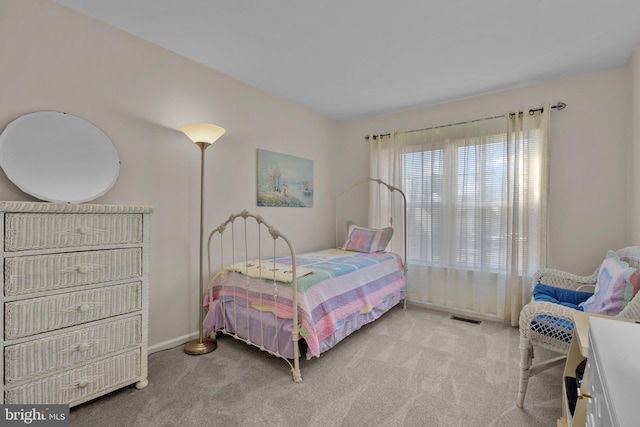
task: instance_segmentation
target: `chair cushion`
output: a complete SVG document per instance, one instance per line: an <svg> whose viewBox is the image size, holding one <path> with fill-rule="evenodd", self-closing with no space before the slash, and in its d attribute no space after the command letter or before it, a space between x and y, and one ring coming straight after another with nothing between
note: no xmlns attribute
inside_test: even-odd
<svg viewBox="0 0 640 427"><path fill-rule="evenodd" d="M570 289L564 289L539 283L534 286L533 294L534 301L541 302L550 302L562 305L574 309L582 311L581 304L588 300L592 295L592 293L578 291Z"/></svg>
<svg viewBox="0 0 640 427"><path fill-rule="evenodd" d="M590 293L556 287L540 283L533 287L533 299L537 302L549 302L577 310L582 311L581 304L593 295ZM540 314L533 319L530 325L530 329L537 333L553 337L558 340L568 343L570 342L574 325L573 321L560 317L556 317L550 314Z"/></svg>
<svg viewBox="0 0 640 427"><path fill-rule="evenodd" d="M584 311L614 316L619 314L640 289L640 274L626 262L621 260L614 251L609 250L606 257L601 266L598 275L595 291L593 295L583 304Z"/></svg>

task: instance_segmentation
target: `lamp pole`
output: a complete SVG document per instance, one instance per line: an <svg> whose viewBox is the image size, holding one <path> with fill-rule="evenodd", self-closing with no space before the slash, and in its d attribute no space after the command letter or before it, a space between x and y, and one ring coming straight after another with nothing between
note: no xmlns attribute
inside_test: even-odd
<svg viewBox="0 0 640 427"><path fill-rule="evenodd" d="M194 142L201 149L200 192L200 232L199 241L200 245L199 252L199 317L199 338L188 342L184 346L184 352L191 355L199 355L208 353L216 349L217 345L215 337L204 337L203 324L203 306L204 288L203 265L203 240L204 228L203 223L204 219L204 179L205 157L205 150L225 133L225 129L215 125L203 123L181 125L180 130Z"/></svg>
<svg viewBox="0 0 640 427"><path fill-rule="evenodd" d="M202 325L203 317L202 297L204 294L204 277L202 273L202 237L204 233L204 152L212 143L199 141L195 143L200 149L200 265L200 294L198 312L200 314L198 317L199 334L197 339L190 341L184 345L184 352L193 355L209 353L216 349L217 345L215 338L208 337L204 338L204 329Z"/></svg>
<svg viewBox="0 0 640 427"><path fill-rule="evenodd" d="M204 338L203 323L203 307L202 300L204 292L203 261L203 236L204 232L203 219L204 210L203 206L204 196L204 179L205 151L212 143L199 141L194 143L200 147L201 152L200 207L200 223L199 256L199 296L200 303L198 308L199 312L199 338L186 343L184 347L184 352L191 355L199 355L208 353L216 349L217 345L215 338L208 337Z"/></svg>

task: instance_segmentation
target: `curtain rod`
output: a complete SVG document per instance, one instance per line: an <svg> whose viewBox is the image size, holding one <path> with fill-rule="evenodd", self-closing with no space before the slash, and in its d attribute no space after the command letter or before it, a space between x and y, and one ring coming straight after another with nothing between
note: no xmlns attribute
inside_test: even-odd
<svg viewBox="0 0 640 427"><path fill-rule="evenodd" d="M378 138L382 139L384 137L388 137L392 134L388 133L386 134L381 134L367 135L363 138L368 141L371 137L374 141L375 140Z"/></svg>
<svg viewBox="0 0 640 427"><path fill-rule="evenodd" d="M431 127L428 128L416 129L402 132L404 133L409 133L434 129L453 126L468 123L470 123L497 118L505 116L494 116L491 117L461 122L450 124ZM363 138L368 141L371 137L374 141L378 138L382 139L382 138L391 136L390 133L383 134L367 135ZM558 102L550 107L552 109L562 110L566 108L567 104L563 102ZM542 106L541 108L529 110L529 114L532 115L536 112L541 112L545 109ZM511 117L515 116L516 113L509 113L510 118ZM524 112L518 112L518 115L522 115Z"/></svg>

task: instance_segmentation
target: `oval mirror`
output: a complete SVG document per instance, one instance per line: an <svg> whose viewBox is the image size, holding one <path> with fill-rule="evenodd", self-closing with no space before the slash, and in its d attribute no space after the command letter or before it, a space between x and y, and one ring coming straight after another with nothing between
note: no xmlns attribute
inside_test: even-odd
<svg viewBox="0 0 640 427"><path fill-rule="evenodd" d="M43 111L23 115L10 123L0 135L0 165L10 180L24 192L44 201L77 204L93 200L103 195L114 185L119 173L120 162L117 150L107 136L97 127L85 120L69 114L50 111Z"/></svg>

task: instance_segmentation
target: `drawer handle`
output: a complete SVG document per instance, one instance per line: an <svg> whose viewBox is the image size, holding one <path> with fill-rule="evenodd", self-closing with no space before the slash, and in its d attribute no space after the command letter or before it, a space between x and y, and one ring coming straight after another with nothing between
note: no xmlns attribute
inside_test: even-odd
<svg viewBox="0 0 640 427"><path fill-rule="evenodd" d="M83 352L87 350L93 346L107 341L106 339L88 339L88 340L77 343L66 348L64 351L69 352Z"/></svg>
<svg viewBox="0 0 640 427"><path fill-rule="evenodd" d="M87 377L82 378L77 382L71 382L67 385L63 387L62 386L62 390L74 390L78 388L84 389L85 388L90 384L100 379L100 376L89 376Z"/></svg>
<svg viewBox="0 0 640 427"><path fill-rule="evenodd" d="M580 390L578 394L578 399L588 398L589 399L593 398L592 394L584 392L580 392Z"/></svg>
<svg viewBox="0 0 640 427"><path fill-rule="evenodd" d="M68 229L67 230L58 232L58 234L75 234L86 235L93 234L102 233L106 232L106 230L93 227L91 227L84 225L86 226L82 226Z"/></svg>
<svg viewBox="0 0 640 427"><path fill-rule="evenodd" d="M60 311L67 313L71 313L79 311L82 312L86 312L97 307L106 305L104 304L106 303L88 303L86 302L81 304L70 308L62 310Z"/></svg>
<svg viewBox="0 0 640 427"><path fill-rule="evenodd" d="M81 226L77 228L76 227L75 231L80 234L83 235L96 234L100 233L104 233L107 231L106 230L93 227L85 226Z"/></svg>
<svg viewBox="0 0 640 427"><path fill-rule="evenodd" d="M81 226L79 227L71 228L64 231L57 232L56 234L76 234L85 235L101 233L105 233L107 231L106 230L93 227L85 226Z"/></svg>
<svg viewBox="0 0 640 427"><path fill-rule="evenodd" d="M95 264L86 263L80 264L75 266L66 268L59 270L59 272L64 274L71 273L75 273L86 274L99 269L105 269L108 265L99 264Z"/></svg>

